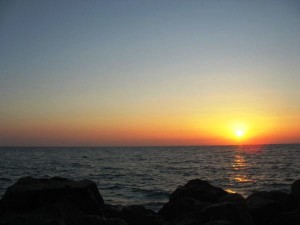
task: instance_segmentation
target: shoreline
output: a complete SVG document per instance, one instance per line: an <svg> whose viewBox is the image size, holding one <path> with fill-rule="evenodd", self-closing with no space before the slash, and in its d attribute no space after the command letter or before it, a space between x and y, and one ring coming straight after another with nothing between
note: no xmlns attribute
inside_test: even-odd
<svg viewBox="0 0 300 225"><path fill-rule="evenodd" d="M169 200L156 212L139 205L131 205L127 206L113 205L106 204L101 195L96 184L93 181L87 180L76 181L59 177L37 179L30 177L23 177L7 189L0 201L0 225L35 225L39 224L52 225L66 225L70 224L79 225L83 224L100 225L195 225L231 225L229 224L238 225L295 225L300 224L300 179L295 181L291 186L291 191L288 193L277 191L259 191L252 194L245 198L237 193L230 193L203 180L195 179L188 182L183 186L179 186L176 190L169 195Z"/></svg>

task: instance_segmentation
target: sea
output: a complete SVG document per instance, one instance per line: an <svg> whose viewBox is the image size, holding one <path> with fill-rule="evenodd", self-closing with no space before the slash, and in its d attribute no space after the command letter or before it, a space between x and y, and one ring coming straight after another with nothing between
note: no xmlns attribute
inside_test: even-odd
<svg viewBox="0 0 300 225"><path fill-rule="evenodd" d="M168 199L169 194L177 188L192 179L203 179L230 192L236 192L246 197L253 192L265 190L277 190L289 192L291 185L296 179L300 179L300 144L290 144L288 145L262 145L240 146L194 146L162 147L4 147L0 148L0 199L4 194L6 189L21 177L30 176L37 178L59 176L77 180L89 179L97 183L100 192L106 203L117 205L131 205L135 204L142 205L149 209L158 210Z"/></svg>

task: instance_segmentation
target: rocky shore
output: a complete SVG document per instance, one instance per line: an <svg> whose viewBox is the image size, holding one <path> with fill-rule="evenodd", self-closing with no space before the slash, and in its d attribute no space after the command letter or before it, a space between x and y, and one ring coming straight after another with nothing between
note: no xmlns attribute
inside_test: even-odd
<svg viewBox="0 0 300 225"><path fill-rule="evenodd" d="M106 205L95 183L89 180L75 181L63 178L56 177L49 179L37 179L30 177L25 177L18 180L15 184L8 188L4 196L0 201L0 225L244 225L300 225L300 180L295 181L292 185L290 194L277 191L263 191L254 193L245 199L241 195L234 193L229 193L222 189L214 186L207 182L199 179L192 180L183 186L178 187L169 197L169 201L157 212L150 210L138 205L122 206Z"/></svg>

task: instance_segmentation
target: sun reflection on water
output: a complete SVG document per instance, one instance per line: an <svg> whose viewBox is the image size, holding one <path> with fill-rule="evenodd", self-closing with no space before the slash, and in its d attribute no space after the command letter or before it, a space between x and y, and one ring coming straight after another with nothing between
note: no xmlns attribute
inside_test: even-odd
<svg viewBox="0 0 300 225"><path fill-rule="evenodd" d="M245 158L246 157L242 155L241 152L237 151L234 156L232 164L233 173L231 179L237 182L238 183L249 183L256 182L249 176L248 172L250 168L250 164L249 166L248 163Z"/></svg>
<svg viewBox="0 0 300 225"><path fill-rule="evenodd" d="M247 175L238 175L234 177L234 180L240 183L254 182L253 181L253 180L248 178Z"/></svg>
<svg viewBox="0 0 300 225"><path fill-rule="evenodd" d="M225 189L225 191L231 194L235 194L236 192L231 189Z"/></svg>
<svg viewBox="0 0 300 225"><path fill-rule="evenodd" d="M246 165L245 158L241 155L236 154L234 157L234 162L232 164L233 169L236 170L242 170L246 168Z"/></svg>

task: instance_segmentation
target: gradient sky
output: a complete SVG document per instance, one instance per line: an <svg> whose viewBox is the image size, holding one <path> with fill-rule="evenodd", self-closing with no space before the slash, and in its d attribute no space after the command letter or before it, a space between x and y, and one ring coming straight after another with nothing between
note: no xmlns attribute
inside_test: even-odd
<svg viewBox="0 0 300 225"><path fill-rule="evenodd" d="M92 1L30 0L26 1L2 0L0 4L0 146L50 146L165 145L246 144L277 143L300 143L300 1L174 1L140 1ZM246 134L239 140L233 133L241 128Z"/></svg>

